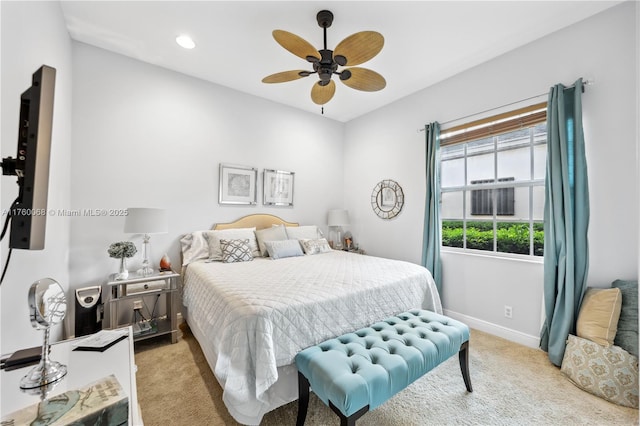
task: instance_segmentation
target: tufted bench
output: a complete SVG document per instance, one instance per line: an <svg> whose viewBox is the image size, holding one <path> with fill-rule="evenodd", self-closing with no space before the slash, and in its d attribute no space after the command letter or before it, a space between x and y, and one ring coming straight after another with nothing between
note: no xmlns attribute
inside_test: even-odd
<svg viewBox="0 0 640 426"><path fill-rule="evenodd" d="M430 311L414 309L390 318L354 332L346 334L302 350L295 358L299 381L299 403L297 425L303 426L306 416L310 389L341 418L341 425L355 425L355 421L367 412L376 408L403 389L450 357L458 353L463 378L467 391L472 392L468 366L468 351L469 329L465 324Z"/></svg>

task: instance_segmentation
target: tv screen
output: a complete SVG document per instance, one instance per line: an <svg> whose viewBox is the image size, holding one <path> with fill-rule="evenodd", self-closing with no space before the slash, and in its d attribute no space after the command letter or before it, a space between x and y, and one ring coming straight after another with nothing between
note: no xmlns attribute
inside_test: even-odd
<svg viewBox="0 0 640 426"><path fill-rule="evenodd" d="M47 212L48 185L55 84L56 69L51 67L44 65L33 74L31 86L21 96L17 151L17 156L14 160L10 157L2 160L3 174L17 176L19 192L11 210L11 230L9 248L36 250L44 249Z"/></svg>

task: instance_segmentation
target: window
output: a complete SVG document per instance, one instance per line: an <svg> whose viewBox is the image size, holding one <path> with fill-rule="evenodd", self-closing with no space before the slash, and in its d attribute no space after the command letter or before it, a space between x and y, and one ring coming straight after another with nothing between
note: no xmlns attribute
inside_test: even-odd
<svg viewBox="0 0 640 426"><path fill-rule="evenodd" d="M514 215L514 187L509 188L489 189L480 189L472 190L471 195L471 215L489 215L493 214L493 192L496 191L496 200L497 204L496 211L497 216ZM471 185L491 183L495 183L496 179L486 179L482 180L471 180ZM498 178L498 182L514 181L513 177L507 178Z"/></svg>
<svg viewBox="0 0 640 426"><path fill-rule="evenodd" d="M543 217L546 158L546 103L503 115L496 121L495 116L479 124L486 129L476 128L477 122L443 131L441 135L441 195L442 245L447 247L534 256L542 256L544 239Z"/></svg>

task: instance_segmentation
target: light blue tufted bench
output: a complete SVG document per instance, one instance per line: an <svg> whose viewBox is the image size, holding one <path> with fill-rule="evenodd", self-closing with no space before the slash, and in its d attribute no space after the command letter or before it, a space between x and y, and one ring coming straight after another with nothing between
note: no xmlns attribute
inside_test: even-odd
<svg viewBox="0 0 640 426"><path fill-rule="evenodd" d="M450 357L458 353L463 378L467 391L472 392L468 363L468 352L469 330L465 324L430 311L415 309L390 318L354 332L346 334L305 349L298 353L295 360L299 375L299 403L297 425L303 426L306 416L310 389L341 418L341 425L355 425L355 421L367 412L376 408L403 389Z"/></svg>

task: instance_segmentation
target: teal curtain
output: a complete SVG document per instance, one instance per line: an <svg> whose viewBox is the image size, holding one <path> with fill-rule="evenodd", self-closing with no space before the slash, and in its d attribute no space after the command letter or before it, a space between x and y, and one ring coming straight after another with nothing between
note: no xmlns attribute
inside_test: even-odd
<svg viewBox="0 0 640 426"><path fill-rule="evenodd" d="M426 139L426 188L425 211L423 233L422 265L426 267L432 274L439 293L441 294L442 282L442 271L440 255L441 236L440 219L440 183L439 174L440 152L440 126L438 122L433 122L425 127Z"/></svg>
<svg viewBox="0 0 640 426"><path fill-rule="evenodd" d="M561 365L568 335L574 334L578 312L585 289L588 270L588 245L587 236L589 217L589 201L585 144L583 132L581 96L583 84L581 78L570 88L559 84L551 88L548 100L547 113L547 153L544 222L545 231L544 240L544 302L546 318L541 333L540 347L547 352L551 362L557 366Z"/></svg>

